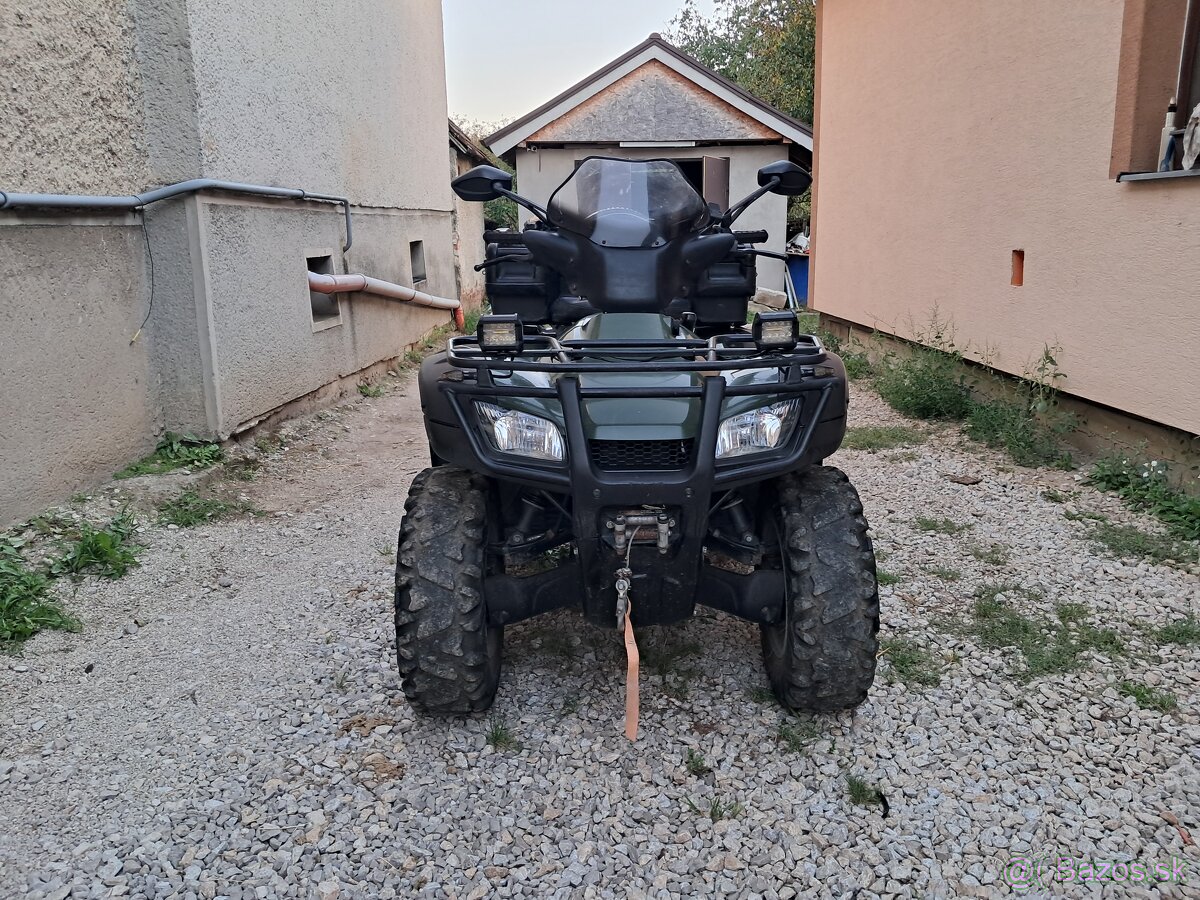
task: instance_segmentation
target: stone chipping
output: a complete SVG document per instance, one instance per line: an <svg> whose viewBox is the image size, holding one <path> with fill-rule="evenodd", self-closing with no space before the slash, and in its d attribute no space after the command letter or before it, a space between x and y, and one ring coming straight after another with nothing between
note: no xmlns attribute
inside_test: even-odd
<svg viewBox="0 0 1200 900"><path fill-rule="evenodd" d="M768 698L756 627L704 609L687 624L638 636L660 666L643 665L641 736L631 745L622 735L624 661L619 638L566 611L506 629L504 679L493 711L470 719L431 720L412 713L396 683L391 599L395 538L408 481L426 463L415 381L399 378L382 395L288 424L244 495L264 513L187 529L144 528L139 569L120 581L88 580L65 590L65 604L85 622L82 634L43 633L0 664L0 897L232 898L551 897L907 897L1008 896L1021 859L1182 861L1191 882L1046 882L1029 896L1200 897L1200 646L1161 645L1152 629L1200 612L1200 580L1193 571L1106 556L1086 539L1087 522L1067 520L1063 509L1087 510L1151 528L1154 524L1080 483L1078 474L1016 467L947 426L918 446L878 452L842 451L828 461L845 469L860 490L884 568L899 579L882 590L882 639L915 643L940 672L937 686L905 685L884 654L871 698L853 714L790 718ZM966 625L977 588L1008 584L1000 596L1027 616L1048 620L1059 603L1083 604L1087 623L1119 632L1124 653L1086 653L1076 671L1029 680L1017 651L983 648ZM1140 708L1117 688L1126 679L1173 691L1179 708L1166 714ZM851 424L906 424L867 388L855 386ZM972 527L956 534L927 533L914 526L916 516L943 517ZM847 775L868 784L876 802L856 806L849 797ZM980 544L1006 547L1006 563L986 563L971 553ZM118 504L129 483L98 492L92 502ZM1073 495L1065 505L1042 498L1046 488ZM505 725L514 743L487 740L497 725ZM956 582L929 573L933 567L958 571Z"/></svg>

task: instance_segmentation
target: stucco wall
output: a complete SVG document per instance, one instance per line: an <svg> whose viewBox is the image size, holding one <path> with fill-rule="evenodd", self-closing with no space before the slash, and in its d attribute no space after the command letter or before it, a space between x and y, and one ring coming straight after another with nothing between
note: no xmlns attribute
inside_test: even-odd
<svg viewBox="0 0 1200 900"><path fill-rule="evenodd" d="M485 247L483 236L485 225L485 204L462 201L455 195L453 201L453 242L459 298L465 305L472 308L481 304L486 297L486 276L483 271L475 272L473 266L484 261ZM458 155L457 151L451 150L451 171L456 176L464 173L474 166L474 161Z"/></svg>
<svg viewBox="0 0 1200 900"><path fill-rule="evenodd" d="M639 159L667 158L697 159L705 155L730 158L729 202L735 202L758 188L757 171L766 164L788 158L788 148L781 144L771 145L730 145L688 148L621 148L613 146L572 146L562 149L516 150L517 190L523 196L544 205L552 193L573 171L575 161L594 155ZM770 241L759 247L782 253L786 240L787 198L769 193L755 203L735 224L738 230L768 230ZM758 259L758 287L779 291L783 291L783 263L775 260Z"/></svg>
<svg viewBox="0 0 1200 900"><path fill-rule="evenodd" d="M145 340L130 343L145 313L149 297L143 273L143 233L135 218L78 220L8 216L0 221L0 319L4 322L0 378L0 526L107 477L154 446L156 417Z"/></svg>
<svg viewBox="0 0 1200 900"><path fill-rule="evenodd" d="M0 2L0 186L25 192L130 193L142 189L145 173L142 152L142 119L140 109L140 86L134 63L134 27L127 10L127 0L42 0L36 3Z"/></svg>
<svg viewBox="0 0 1200 900"><path fill-rule="evenodd" d="M820 2L817 185L812 303L820 311L910 337L936 308L955 325L958 341L1005 370L1019 375L1047 344L1058 343L1066 391L1194 433L1200 432L1200 303L1200 179L1121 185L1109 179L1123 7L1121 0L1049 5L1038 0L964 7L954 15L921 0L882 4L861 0ZM1025 250L1024 285L1009 285L1014 249Z"/></svg>
<svg viewBox="0 0 1200 900"><path fill-rule="evenodd" d="M349 197L358 205L450 210L450 194L445 166L446 100L440 0L406 0L402 3L380 3L369 0L278 0L264 5L237 0L189 0L189 11L204 172L208 176L274 184L293 184Z"/></svg>

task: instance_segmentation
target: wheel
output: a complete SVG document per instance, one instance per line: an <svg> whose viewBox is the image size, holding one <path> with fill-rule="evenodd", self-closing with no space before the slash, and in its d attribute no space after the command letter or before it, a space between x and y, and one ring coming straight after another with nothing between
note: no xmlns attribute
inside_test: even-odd
<svg viewBox="0 0 1200 900"><path fill-rule="evenodd" d="M874 554L858 494L842 471L831 467L814 467L804 474L784 476L776 482L777 497L776 521L786 585L783 621L761 626L764 663L774 692L783 706L796 711L827 712L853 708L865 701L876 670L879 607Z"/></svg>
<svg viewBox="0 0 1200 900"><path fill-rule="evenodd" d="M398 667L405 695L415 707L435 714L465 714L490 708L497 689L501 671L502 627L489 627L483 590L486 556L488 494L484 480L466 470L440 465L417 474L410 489L401 526L397 551L395 613Z"/></svg>

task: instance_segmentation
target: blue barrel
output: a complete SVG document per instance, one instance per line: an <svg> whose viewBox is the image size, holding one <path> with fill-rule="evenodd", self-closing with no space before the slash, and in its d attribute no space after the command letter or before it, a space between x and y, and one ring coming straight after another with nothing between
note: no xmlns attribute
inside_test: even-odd
<svg viewBox="0 0 1200 900"><path fill-rule="evenodd" d="M809 293L809 270L810 258L807 253L801 254L788 253L787 266L800 304L806 306Z"/></svg>

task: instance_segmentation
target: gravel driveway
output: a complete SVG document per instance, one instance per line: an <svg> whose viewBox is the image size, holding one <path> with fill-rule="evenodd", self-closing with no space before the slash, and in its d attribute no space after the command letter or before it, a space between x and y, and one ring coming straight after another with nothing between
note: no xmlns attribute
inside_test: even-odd
<svg viewBox="0 0 1200 900"><path fill-rule="evenodd" d="M505 674L493 714L469 720L431 721L413 716L397 687L390 606L394 540L407 483L426 461L415 382L400 378L381 396L293 423L245 494L268 514L188 530L146 529L140 568L120 581L85 581L67 603L86 623L82 634L41 634L17 657L0 657L0 896L238 898L844 896L1007 896L1025 858L1060 856L1085 862L1122 860L1184 868L1190 883L1116 880L1057 882L1035 896L1200 896L1200 647L1164 643L1153 629L1200 612L1200 581L1193 572L1106 557L1089 544L1080 511L1152 526L1066 473L1014 468L947 428L915 447L879 452L841 451L830 462L847 469L860 491L892 584L883 588L883 634L893 655L909 650L937 685L919 685L885 658L871 699L854 714L789 721L766 695L756 627L705 611L683 627L643 633L642 737L632 746L622 737L623 661L619 639L564 613L507 629ZM1116 630L1124 650L1083 651L1073 671L1029 679L1020 652L988 647L970 621L979 590L1034 622ZM1124 680L1175 692L1177 710L1147 711L1117 689ZM858 388L852 424L903 424L868 390ZM951 520L957 533L920 530L918 517Z"/></svg>

